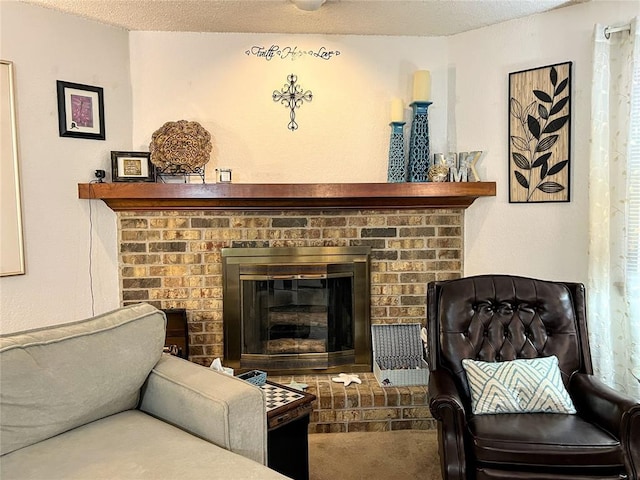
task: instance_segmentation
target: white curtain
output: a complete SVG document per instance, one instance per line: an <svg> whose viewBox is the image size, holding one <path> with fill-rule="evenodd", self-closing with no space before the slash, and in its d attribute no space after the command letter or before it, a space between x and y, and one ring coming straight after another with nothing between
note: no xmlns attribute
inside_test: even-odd
<svg viewBox="0 0 640 480"><path fill-rule="evenodd" d="M640 399L640 273L639 269L640 219L640 33L638 29L640 16L630 21L630 29L605 35L605 25L596 25L594 43L589 193L590 203L589 279L587 287L590 342L595 375L614 388Z"/></svg>

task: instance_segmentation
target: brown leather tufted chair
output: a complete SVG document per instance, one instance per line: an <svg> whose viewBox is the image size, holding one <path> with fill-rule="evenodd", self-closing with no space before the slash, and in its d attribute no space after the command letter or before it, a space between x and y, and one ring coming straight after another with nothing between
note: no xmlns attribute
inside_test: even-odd
<svg viewBox="0 0 640 480"><path fill-rule="evenodd" d="M553 282L503 275L485 275L442 282L431 282L428 286L428 317L430 377L429 386L429 403L432 414L438 423L439 446L443 480L590 479L640 479L640 403L606 386L593 376L586 322L585 291L583 284ZM538 413L475 415L471 413L470 392L461 362L465 358L494 362L525 358L545 357L551 355L558 357L563 379L578 413L574 415Z"/></svg>

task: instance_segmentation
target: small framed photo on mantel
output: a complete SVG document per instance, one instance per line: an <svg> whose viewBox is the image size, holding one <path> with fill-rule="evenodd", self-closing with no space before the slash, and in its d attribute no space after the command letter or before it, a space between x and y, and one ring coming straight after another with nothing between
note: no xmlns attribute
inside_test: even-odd
<svg viewBox="0 0 640 480"><path fill-rule="evenodd" d="M155 170L153 165L150 160L150 152L135 152L111 151L112 175L112 182L155 182Z"/></svg>
<svg viewBox="0 0 640 480"><path fill-rule="evenodd" d="M65 137L105 140L105 126L104 107L103 88L57 80L57 87L59 135Z"/></svg>

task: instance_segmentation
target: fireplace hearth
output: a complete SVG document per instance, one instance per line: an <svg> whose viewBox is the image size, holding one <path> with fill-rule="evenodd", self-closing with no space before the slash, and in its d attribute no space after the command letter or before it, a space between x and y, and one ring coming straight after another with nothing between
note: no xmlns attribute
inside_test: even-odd
<svg viewBox="0 0 640 480"><path fill-rule="evenodd" d="M351 247L243 248L222 248L224 352L226 364L236 369L260 369L272 374L325 373L348 370L355 371L371 371L370 311L370 247Z"/></svg>

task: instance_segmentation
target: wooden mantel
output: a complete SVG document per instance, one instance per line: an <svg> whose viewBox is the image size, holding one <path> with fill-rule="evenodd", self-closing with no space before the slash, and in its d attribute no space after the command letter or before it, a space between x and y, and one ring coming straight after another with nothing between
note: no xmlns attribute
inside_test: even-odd
<svg viewBox="0 0 640 480"><path fill-rule="evenodd" d="M113 211L180 210L212 210L235 209L269 210L278 209L325 209L329 208L366 209L453 208L467 208L479 197L496 195L496 182L395 183L340 183L318 184L240 184L228 183L206 184L168 183L123 183L86 183L78 185L79 199L102 199Z"/></svg>

